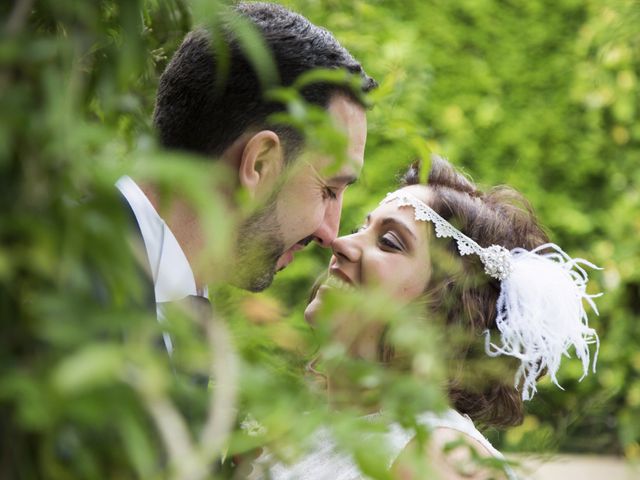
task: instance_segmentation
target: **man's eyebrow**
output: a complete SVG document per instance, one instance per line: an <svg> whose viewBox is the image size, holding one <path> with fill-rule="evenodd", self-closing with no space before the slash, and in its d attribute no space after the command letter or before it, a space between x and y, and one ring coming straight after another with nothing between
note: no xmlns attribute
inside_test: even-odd
<svg viewBox="0 0 640 480"><path fill-rule="evenodd" d="M320 180L327 184L332 183L337 183L341 184L343 183L347 186L351 185L357 182L358 176L354 174L337 175L326 179L320 173L316 167L311 163L307 161L308 164L313 170Z"/></svg>
<svg viewBox="0 0 640 480"><path fill-rule="evenodd" d="M326 183L339 184L345 184L348 186L353 184L357 182L358 178L356 175L338 175L340 176L335 176L328 179L327 179Z"/></svg>
<svg viewBox="0 0 640 480"><path fill-rule="evenodd" d="M381 225L384 226L391 224L398 227L404 231L409 235L415 240L417 240L416 236L410 228L403 222L395 218L388 217L381 220Z"/></svg>

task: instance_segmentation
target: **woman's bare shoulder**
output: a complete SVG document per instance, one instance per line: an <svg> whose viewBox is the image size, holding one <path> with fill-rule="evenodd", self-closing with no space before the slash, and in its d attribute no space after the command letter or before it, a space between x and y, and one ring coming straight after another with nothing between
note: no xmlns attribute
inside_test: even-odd
<svg viewBox="0 0 640 480"><path fill-rule="evenodd" d="M507 477L500 469L491 468L491 462L484 462L483 460L495 458L492 452L478 440L459 430L447 427L440 427L433 430L428 442L421 446L419 441L415 438L407 445L393 465L391 470L394 478L416 480L426 478L438 478L442 480L456 480L460 479L469 480L502 479Z"/></svg>

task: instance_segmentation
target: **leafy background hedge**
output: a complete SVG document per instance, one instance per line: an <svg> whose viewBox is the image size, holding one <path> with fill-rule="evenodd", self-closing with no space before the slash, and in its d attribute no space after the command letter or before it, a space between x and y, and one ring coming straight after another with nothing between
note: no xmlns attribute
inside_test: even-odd
<svg viewBox="0 0 640 480"><path fill-rule="evenodd" d="M186 193L210 218L225 219L223 209L205 196L203 163L156 150L150 124L158 76L183 36L196 23L213 17L222 3L207 0L4 1L0 7L0 477L40 478L166 477L156 450L177 446L156 433L168 416L153 417L159 402L174 413L188 400L195 410L183 421L198 434L199 411L206 410L207 395L174 383L172 368L162 353L147 347L158 326L146 316L126 308L125 298L137 287L122 246L119 205L112 182L124 172L139 171ZM413 160L433 152L446 156L484 186L507 183L526 194L555 241L573 255L588 258L605 269L593 274L592 292L603 291L599 317L592 320L602 339L597 373L580 382L578 362L567 362L560 379L567 391L543 384L522 425L505 433L488 433L505 450L569 451L625 454L630 459L640 458L640 7L633 1L397 1L298 0L281 2L334 32L380 83L370 112L366 163L361 181L347 191L341 228L344 233L359 224L364 215L395 183L395 177ZM325 267L330 253L316 248L297 257L266 294L248 296L223 289L211 289L235 336L242 375L240 377L240 402L274 432L293 432L288 446L326 420L336 424L343 443L350 444L364 468L376 472L376 448L360 441L363 429L348 413L338 419L325 413L299 378L309 349L316 342L301 319L308 288ZM383 377L391 411L439 403L434 373L430 381ZM112 295L108 309L95 304L92 274L101 272ZM176 360L188 365L209 348L187 328L173 333L192 345L195 357ZM206 463L221 452L186 458L171 470L180 478L186 467ZM230 450L245 451L258 443L235 429ZM421 349L434 356L435 346L426 331ZM360 378L382 373L358 364ZM220 220L217 235L223 241L230 226ZM306 416L291 416L315 406L320 413ZM373 301L367 308L384 311L385 305ZM166 400L174 399L179 406L172 411ZM182 443L185 453L197 448Z"/></svg>

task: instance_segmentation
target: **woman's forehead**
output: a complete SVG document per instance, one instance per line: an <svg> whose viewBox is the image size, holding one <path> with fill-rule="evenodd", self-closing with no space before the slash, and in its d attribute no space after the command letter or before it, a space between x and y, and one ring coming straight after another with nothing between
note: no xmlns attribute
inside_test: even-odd
<svg viewBox="0 0 640 480"><path fill-rule="evenodd" d="M430 187L423 185L418 184L414 185L407 186L397 190L398 192L409 193L423 202L428 205L430 204L432 199L433 193Z"/></svg>
<svg viewBox="0 0 640 480"><path fill-rule="evenodd" d="M376 208L371 214L372 219L397 218L402 219L408 225L413 226L413 229L422 230L422 226L425 222L419 222L415 220L415 213L413 208L409 206L399 207L397 199L392 201L383 203ZM431 193L428 187L421 185L413 185L397 190L406 193L408 193L422 201L428 204L428 202L431 197Z"/></svg>
<svg viewBox="0 0 640 480"><path fill-rule="evenodd" d="M428 205L429 204L433 194L429 188L429 187L422 185L412 185L396 190L399 192L407 193L415 197ZM408 212L402 216L410 213L413 218L414 210L410 207L404 208L399 208L397 199L392 201L383 203L376 208L373 213L391 212L395 210L399 212Z"/></svg>

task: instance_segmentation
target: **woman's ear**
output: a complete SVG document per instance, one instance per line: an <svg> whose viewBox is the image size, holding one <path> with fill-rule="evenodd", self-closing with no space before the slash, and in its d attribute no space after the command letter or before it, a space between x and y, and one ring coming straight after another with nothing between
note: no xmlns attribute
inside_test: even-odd
<svg viewBox="0 0 640 480"><path fill-rule="evenodd" d="M249 193L252 198L259 198L269 195L276 184L278 177L281 173L284 165L284 149L279 137L275 132L268 130L262 130L253 135L246 143L241 156L238 173L239 182Z"/></svg>

